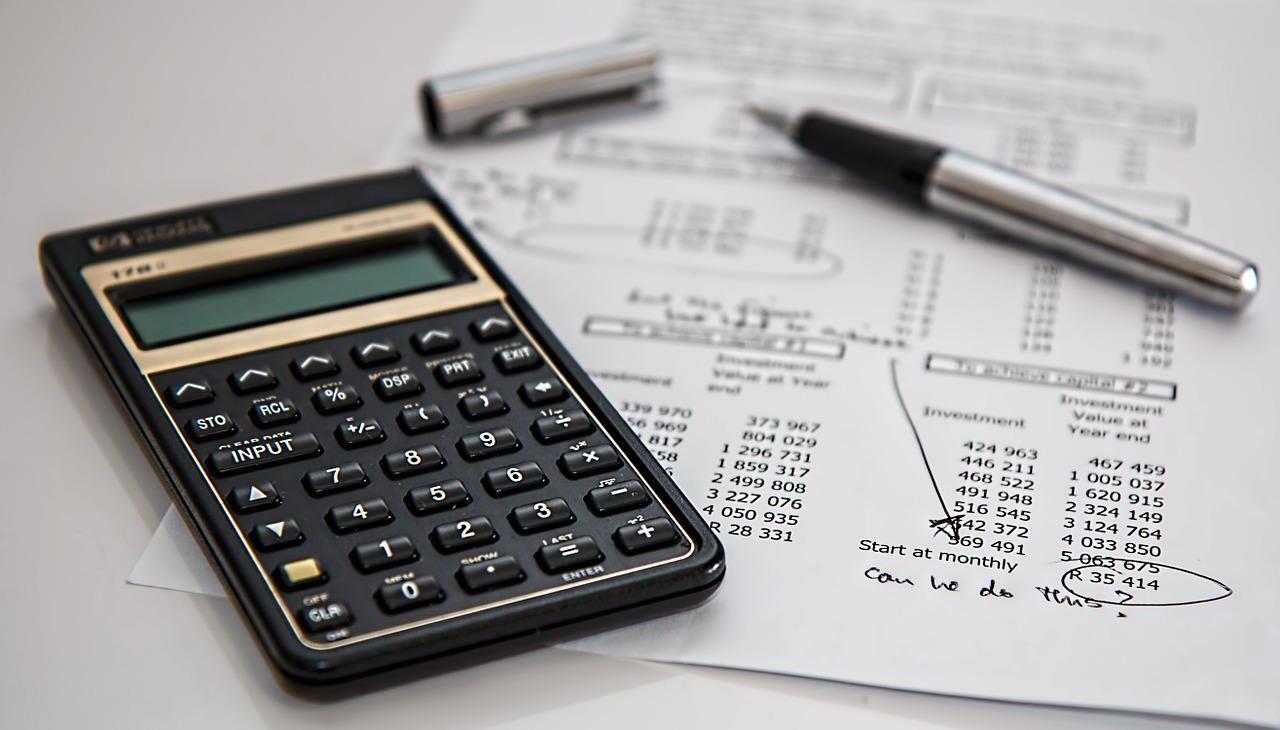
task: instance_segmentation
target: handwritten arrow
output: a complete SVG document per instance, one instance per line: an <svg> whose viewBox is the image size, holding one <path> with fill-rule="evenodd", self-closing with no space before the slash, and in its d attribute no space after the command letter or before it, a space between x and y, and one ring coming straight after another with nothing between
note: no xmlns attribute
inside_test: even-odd
<svg viewBox="0 0 1280 730"><path fill-rule="evenodd" d="M930 520L929 524L934 530L934 534L945 534L952 543L958 543L960 539L959 531L960 529L960 516L948 516L938 519Z"/></svg>
<svg viewBox="0 0 1280 730"><path fill-rule="evenodd" d="M944 533L952 543L958 543L960 539L960 517L952 515L946 501L943 497L927 456L919 433L902 394L897 373L897 359L893 358L890 362L891 377L896 397L911 430L935 494L945 517L929 520L929 526L934 529L934 534Z"/></svg>

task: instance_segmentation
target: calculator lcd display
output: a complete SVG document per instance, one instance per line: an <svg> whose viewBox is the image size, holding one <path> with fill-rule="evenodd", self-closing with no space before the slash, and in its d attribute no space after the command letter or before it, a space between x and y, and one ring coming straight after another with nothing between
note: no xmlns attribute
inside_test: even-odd
<svg viewBox="0 0 1280 730"><path fill-rule="evenodd" d="M125 295L121 310L141 347L150 348L339 308L447 285L459 280L456 270L428 241L420 241L364 250L356 255L313 261L265 272L229 278L132 299Z"/></svg>

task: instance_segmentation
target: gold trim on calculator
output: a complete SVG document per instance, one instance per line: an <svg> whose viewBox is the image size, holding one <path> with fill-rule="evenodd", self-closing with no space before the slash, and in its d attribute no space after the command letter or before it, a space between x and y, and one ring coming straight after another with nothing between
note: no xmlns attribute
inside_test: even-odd
<svg viewBox="0 0 1280 730"><path fill-rule="evenodd" d="M432 205L424 199L255 233L89 265L80 272L116 332L150 385L152 392L212 492L300 642L311 649L328 650L652 568L689 558L697 548L684 526L606 428L590 402L585 401L507 303L505 293ZM235 519L150 377L155 373L262 350L277 348L371 327L432 315L488 303L499 303L573 397L587 411L627 466L635 473L690 547L684 554L664 560L484 604L323 644L309 639ZM148 350L138 348L109 293L113 288L235 263L359 241L426 227L434 227L475 280L424 292L418 292Z"/></svg>
<svg viewBox="0 0 1280 730"><path fill-rule="evenodd" d="M90 265L80 272L142 373L149 374L393 322L505 299L504 294L437 211L425 201L414 201L358 213ZM428 291L400 296L148 350L138 348L109 293L113 288L261 258L325 247L431 226L439 232L454 254L466 267L475 280Z"/></svg>

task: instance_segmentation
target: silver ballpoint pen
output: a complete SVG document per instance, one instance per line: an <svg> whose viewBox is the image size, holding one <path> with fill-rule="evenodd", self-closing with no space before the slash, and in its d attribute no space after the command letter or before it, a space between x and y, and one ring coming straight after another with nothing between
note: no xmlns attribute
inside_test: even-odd
<svg viewBox="0 0 1280 730"><path fill-rule="evenodd" d="M1244 308L1259 290L1258 267L1241 257L1169 227L1133 215L1070 190L961 152L813 110L794 111L754 102L747 109L764 124L784 132L801 147L874 184L948 214L977 223L1003 235L1025 241L1168 290L1178 292L1212 304L1238 310Z"/></svg>

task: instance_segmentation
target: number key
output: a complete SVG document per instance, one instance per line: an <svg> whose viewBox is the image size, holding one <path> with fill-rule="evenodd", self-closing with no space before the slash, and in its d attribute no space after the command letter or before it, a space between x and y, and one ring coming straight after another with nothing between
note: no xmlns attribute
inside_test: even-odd
<svg viewBox="0 0 1280 730"><path fill-rule="evenodd" d="M522 446L513 431L507 426L486 431L464 435L457 443L458 451L469 461L474 461L519 450Z"/></svg>
<svg viewBox="0 0 1280 730"><path fill-rule="evenodd" d="M565 499L554 498L544 501L517 507L509 514L509 520L519 533L526 534L569 524L575 521L576 518Z"/></svg>
<svg viewBox="0 0 1280 730"><path fill-rule="evenodd" d="M361 572L368 573L389 567L414 561L419 557L411 540L403 535L382 539L378 542L359 545L351 552L351 558Z"/></svg>
<svg viewBox="0 0 1280 730"><path fill-rule="evenodd" d="M446 462L439 450L434 445L426 445L401 451L391 452L382 457L382 466L387 475L394 479L400 479L441 468Z"/></svg>
<svg viewBox="0 0 1280 730"><path fill-rule="evenodd" d="M394 613L434 603L444 599L444 592L434 577L427 575L405 580L395 584L380 586L376 598L386 613Z"/></svg>
<svg viewBox="0 0 1280 730"><path fill-rule="evenodd" d="M487 491L495 497L499 497L540 487L547 483L547 478L541 469L534 461L520 463L506 467L488 470L482 477L482 482Z"/></svg>
<svg viewBox="0 0 1280 730"><path fill-rule="evenodd" d="M355 462L347 463L323 469L318 469L307 472L303 480L304 485L310 494L317 497L364 486L369 480L361 465Z"/></svg>
<svg viewBox="0 0 1280 730"><path fill-rule="evenodd" d="M456 479L452 479L433 485L416 487L410 490L405 497L406 504L412 512L418 515L426 515L455 508L471 503L471 497L462 482Z"/></svg>
<svg viewBox="0 0 1280 730"><path fill-rule="evenodd" d="M431 540L441 552L449 553L478 545L488 544L497 540L498 536L491 523L487 518L480 516L464 519L438 526L431 533Z"/></svg>
<svg viewBox="0 0 1280 730"><path fill-rule="evenodd" d="M375 498L370 500L333 507L326 516L331 528L336 532L340 534L385 524L393 520L393 516L385 501L380 498Z"/></svg>

